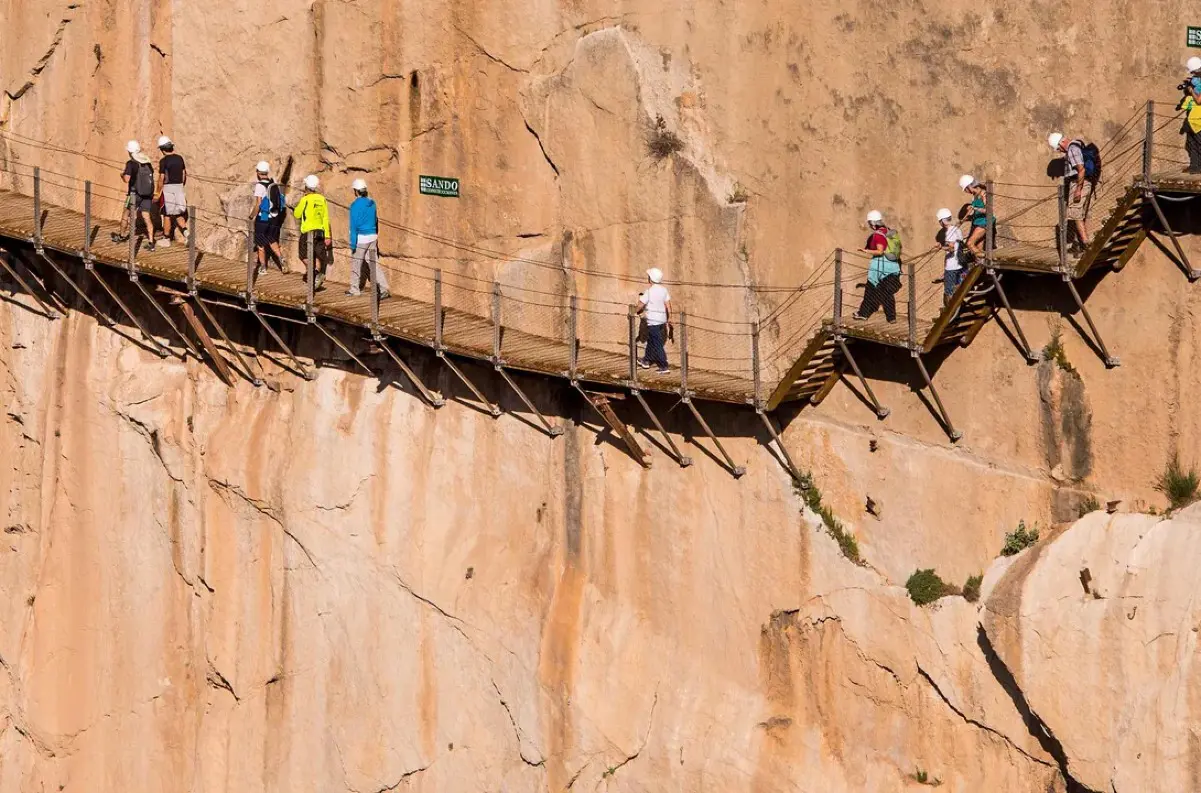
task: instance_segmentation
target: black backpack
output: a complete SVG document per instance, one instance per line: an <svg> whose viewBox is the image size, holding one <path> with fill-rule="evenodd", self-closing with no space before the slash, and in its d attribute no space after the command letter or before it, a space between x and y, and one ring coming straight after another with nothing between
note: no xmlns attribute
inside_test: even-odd
<svg viewBox="0 0 1201 793"><path fill-rule="evenodd" d="M137 172L135 178L135 191L138 196L142 198L149 198L153 196L155 184L154 173L152 165L148 163L139 163Z"/></svg>

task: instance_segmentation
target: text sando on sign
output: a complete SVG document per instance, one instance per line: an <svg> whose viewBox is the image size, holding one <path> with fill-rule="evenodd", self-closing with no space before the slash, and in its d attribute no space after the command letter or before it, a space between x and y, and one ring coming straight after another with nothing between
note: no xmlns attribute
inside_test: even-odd
<svg viewBox="0 0 1201 793"><path fill-rule="evenodd" d="M421 194L444 197L459 197L460 181L456 178L421 175L419 179L419 190Z"/></svg>
<svg viewBox="0 0 1201 793"><path fill-rule="evenodd" d="M1186 46L1192 48L1201 48L1201 27L1188 26L1186 30Z"/></svg>

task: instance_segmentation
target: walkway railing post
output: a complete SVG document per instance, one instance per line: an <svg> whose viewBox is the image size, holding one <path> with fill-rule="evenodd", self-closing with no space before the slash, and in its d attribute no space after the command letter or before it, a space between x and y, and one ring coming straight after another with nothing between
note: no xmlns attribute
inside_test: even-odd
<svg viewBox="0 0 1201 793"><path fill-rule="evenodd" d="M752 324L751 342L752 348L752 362L753 392L752 397L754 406L757 410L761 409L762 404L761 393L761 368L759 338L759 322L755 320Z"/></svg>
<svg viewBox="0 0 1201 793"><path fill-rule="evenodd" d="M570 295L570 305L569 328L570 333L569 362L569 378L573 385L577 382L578 352L578 298L574 295Z"/></svg>
<svg viewBox="0 0 1201 793"><path fill-rule="evenodd" d="M1152 180L1153 154L1154 122L1155 102L1151 100L1147 103L1143 152L1143 179L1145 187L1150 188Z"/></svg>
<svg viewBox="0 0 1201 793"><path fill-rule="evenodd" d="M84 197L84 239L81 253L85 268L89 270L93 268L91 249L92 225L92 182L89 180L85 180Z"/></svg>
<svg viewBox="0 0 1201 793"><path fill-rule="evenodd" d="M687 399L690 395L688 385L689 355L688 345L687 318L687 314L685 310L680 310L680 342L681 380L680 394Z"/></svg>
<svg viewBox="0 0 1201 793"><path fill-rule="evenodd" d="M637 320L634 306L630 305L628 309L628 367L629 379L631 386L636 388L638 384L637 367L637 351L636 347L637 337Z"/></svg>
<svg viewBox="0 0 1201 793"><path fill-rule="evenodd" d="M245 296L248 303L253 306L255 302L256 270L255 266L254 243L255 221L253 216L247 220L246 265L246 291Z"/></svg>
<svg viewBox="0 0 1201 793"><path fill-rule="evenodd" d="M443 350L443 317L442 294L442 273L441 269L435 269L434 292L434 330L435 350L439 352Z"/></svg>
<svg viewBox="0 0 1201 793"><path fill-rule="evenodd" d="M314 307L315 291L315 260L317 243L314 233L310 232L307 237L306 260L306 298L305 309L307 318L311 322L315 321Z"/></svg>
<svg viewBox="0 0 1201 793"><path fill-rule="evenodd" d="M833 323L835 333L840 333L842 326L842 314L843 292L842 280L843 264L843 251L840 247L835 250L834 267L834 290Z"/></svg>
<svg viewBox="0 0 1201 793"><path fill-rule="evenodd" d="M986 231L984 243L985 266L990 272L993 267L996 231L994 226L995 222L994 191L994 184L992 180L987 180L985 186Z"/></svg>
<svg viewBox="0 0 1201 793"><path fill-rule="evenodd" d="M42 249L42 201L41 178L40 167L35 166L33 169L33 177L34 183L33 194L33 210L34 216L33 239L36 249L40 253Z"/></svg>
<svg viewBox="0 0 1201 793"><path fill-rule="evenodd" d="M917 345L916 316L917 308L916 285L916 274L915 270L916 266L914 260L910 259L908 269L908 327L909 343L910 349L917 350Z"/></svg>
<svg viewBox="0 0 1201 793"><path fill-rule="evenodd" d="M136 264L136 257L138 238L137 230L138 210L138 204L139 200L136 195L131 195L131 204L129 208L129 230L127 260L127 267L130 278L133 282L137 280Z"/></svg>
<svg viewBox="0 0 1201 793"><path fill-rule="evenodd" d="M1065 181L1061 185L1057 196L1058 210L1058 237L1057 241L1059 265L1059 270L1062 274L1067 272L1068 235L1067 220L1067 193L1070 185Z"/></svg>
<svg viewBox="0 0 1201 793"><path fill-rule="evenodd" d="M493 328L493 352L492 361L494 365L500 366L502 361L501 354L502 335L501 334L501 292L499 282L494 281L492 289L491 310L491 316Z"/></svg>
<svg viewBox="0 0 1201 793"><path fill-rule="evenodd" d="M195 297L197 291L195 282L198 256L197 247L197 228L196 211L194 206L190 206L187 211L188 215L188 232L187 237L188 257L187 291Z"/></svg>
<svg viewBox="0 0 1201 793"><path fill-rule="evenodd" d="M371 306L372 324L371 329L373 336L379 337L379 314L381 294L381 290L379 286L379 262L378 243L374 243L376 247L375 253L372 257L371 264Z"/></svg>

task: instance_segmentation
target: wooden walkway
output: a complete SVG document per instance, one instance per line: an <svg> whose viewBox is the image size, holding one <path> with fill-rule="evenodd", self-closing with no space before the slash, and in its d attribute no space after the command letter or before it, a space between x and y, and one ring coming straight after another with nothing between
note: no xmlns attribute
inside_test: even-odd
<svg viewBox="0 0 1201 793"><path fill-rule="evenodd" d="M646 391L681 393L681 369L676 365L664 376L652 370L637 370L636 383L630 381L630 356L578 345L576 363L578 381L607 386L633 386ZM572 343L502 326L501 331L501 357L506 368L568 379ZM428 347L435 346L435 305L395 294L379 303L379 333ZM490 319L451 308L443 308L442 342L447 353L493 363L495 327ZM42 238L44 248L77 257L82 275L85 220L80 213L43 202ZM197 258L196 289L203 292L243 299L246 291L247 261L237 261L201 251ZM687 372L688 393L699 399L738 404L755 404L753 380L692 367ZM373 325L370 289L359 296L347 296L331 282L331 288L315 293L313 314L367 330ZM304 312L308 293L301 273L284 274L273 268L255 280L256 304ZM0 238L32 243L35 232L33 197L0 189ZM178 245L150 252L142 249L136 257L137 272L183 287L188 275L188 247ZM90 253L96 262L120 269L128 268L128 244L111 242L109 233L118 229L112 221L95 218Z"/></svg>

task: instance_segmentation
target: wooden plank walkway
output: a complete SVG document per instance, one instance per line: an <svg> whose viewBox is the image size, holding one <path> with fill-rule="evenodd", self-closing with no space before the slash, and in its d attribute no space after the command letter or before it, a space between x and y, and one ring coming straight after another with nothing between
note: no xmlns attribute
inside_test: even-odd
<svg viewBox="0 0 1201 793"><path fill-rule="evenodd" d="M502 326L502 357L506 367L566 379L570 366L570 342ZM432 348L435 340L435 305L395 293L380 304L380 333ZM443 322L443 344L450 353L490 363L493 353L493 326L491 319L446 307ZM81 272L85 222L81 213L43 202L43 247L80 258ZM699 399L739 404L753 404L755 387L751 379L692 367L687 372L688 389ZM198 290L241 298L246 286L247 263L200 251L195 281ZM612 386L629 385L629 356L580 345L577 354L577 378L583 382ZM307 291L301 273L284 274L273 268L255 280L255 303L298 311L305 310ZM314 314L368 330L372 322L370 289L355 297L344 295L342 288L319 291L314 298ZM33 197L0 189L0 237L29 243L35 233ZM138 272L175 284L186 284L188 257L186 245L178 245L153 251L140 251L135 262ZM110 232L118 230L115 222L95 217L91 254L98 263L124 269L128 262L128 243L111 243ZM652 370L638 370L638 389L677 394L681 387L681 371L676 365L664 376Z"/></svg>

